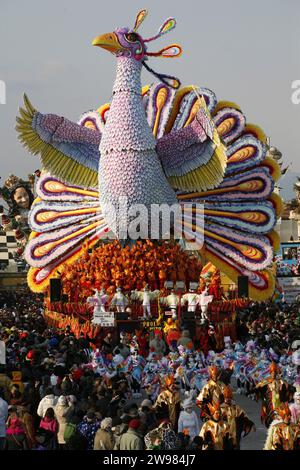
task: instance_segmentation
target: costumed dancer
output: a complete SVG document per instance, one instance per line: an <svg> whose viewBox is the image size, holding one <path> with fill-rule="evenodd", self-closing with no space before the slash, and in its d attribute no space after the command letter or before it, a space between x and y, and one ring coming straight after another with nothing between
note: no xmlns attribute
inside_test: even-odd
<svg viewBox="0 0 300 470"><path fill-rule="evenodd" d="M131 385L133 392L133 398L141 398L140 388L141 390L142 374L143 370L146 364L146 362L144 358L138 354L138 349L135 345L131 350L131 353L127 360L127 371L130 372L131 377L132 381Z"/></svg>
<svg viewBox="0 0 300 470"><path fill-rule="evenodd" d="M204 422L199 435L203 440L203 450L228 450L233 448L233 438L230 433L230 428L228 423L223 420L221 413L220 406L220 402L214 402L212 403L208 403L209 412L210 416L208 420Z"/></svg>
<svg viewBox="0 0 300 470"><path fill-rule="evenodd" d="M262 400L261 419L262 423L268 428L275 417L275 409L279 407L281 403L288 401L291 397L291 391L292 387L290 386L281 379L279 375L279 370L275 362L272 362L269 368L271 376L257 384L254 390L256 395L257 400L260 396Z"/></svg>
<svg viewBox="0 0 300 470"><path fill-rule="evenodd" d="M142 301L143 311L143 317L144 319L151 318L151 301L152 301L158 298L160 292L159 290L151 291L150 292L149 288L147 284L142 291L138 291L136 290L131 292L131 299L133 300L137 300Z"/></svg>
<svg viewBox="0 0 300 470"><path fill-rule="evenodd" d="M207 383L203 388L199 394L196 401L197 406L201 409L201 419L207 419L210 415L210 409L208 405L213 403L221 403L223 400L223 393L224 383L219 380L220 372L218 368L214 365L208 368L209 374L209 379Z"/></svg>
<svg viewBox="0 0 300 470"><path fill-rule="evenodd" d="M239 451L240 447L240 442L242 435L243 431L243 437L249 434L251 430L255 431L256 429L254 423L248 418L246 413L240 406L233 402L233 396L232 391L229 386L225 386L223 390L224 401L220 407L222 416L225 421L229 423L230 433L233 439L233 448Z"/></svg>
<svg viewBox="0 0 300 470"><path fill-rule="evenodd" d="M174 379L175 378L177 383L180 387L180 390L184 392L184 393L188 393L190 390L190 383L187 376L185 366L181 365L179 366L178 366L174 375Z"/></svg>
<svg viewBox="0 0 300 470"><path fill-rule="evenodd" d="M158 420L168 419L171 423L174 430L177 431L177 428L180 411L180 395L177 387L174 380L174 376L166 376L164 383L164 388L159 394L154 405L154 409Z"/></svg>
<svg viewBox="0 0 300 470"><path fill-rule="evenodd" d="M113 297L109 306L116 307L118 313L124 312L129 302L128 301L127 297L122 293L122 290L119 286L116 290L116 292Z"/></svg>
<svg viewBox="0 0 300 470"><path fill-rule="evenodd" d="M158 396L160 389L160 387L159 364L154 354L151 359L148 358L142 374L142 387L147 395L147 398L151 400L154 403Z"/></svg>
<svg viewBox="0 0 300 470"><path fill-rule="evenodd" d="M279 423L277 420L276 424L272 424L269 428L264 450L300 450L300 427L296 424L291 421L291 412L288 403L282 403L280 407L276 408L276 413L279 418Z"/></svg>
<svg viewBox="0 0 300 470"><path fill-rule="evenodd" d="M182 433L186 434L190 437L190 441L193 441L194 437L198 436L200 431L200 425L199 420L196 413L193 409L194 403L193 399L188 398L183 401L181 406L183 410L180 413L178 423L178 433Z"/></svg>

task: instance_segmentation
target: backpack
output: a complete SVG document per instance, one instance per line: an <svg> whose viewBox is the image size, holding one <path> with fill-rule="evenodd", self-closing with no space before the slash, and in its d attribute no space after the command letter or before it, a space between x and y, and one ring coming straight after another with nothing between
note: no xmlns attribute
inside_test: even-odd
<svg viewBox="0 0 300 470"><path fill-rule="evenodd" d="M77 425L73 423L67 423L65 428L64 435L64 440L67 441L76 433L77 429Z"/></svg>

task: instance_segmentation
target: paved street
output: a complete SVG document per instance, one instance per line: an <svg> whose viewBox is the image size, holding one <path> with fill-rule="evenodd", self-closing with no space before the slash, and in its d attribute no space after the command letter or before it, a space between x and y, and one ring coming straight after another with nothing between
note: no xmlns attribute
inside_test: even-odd
<svg viewBox="0 0 300 470"><path fill-rule="evenodd" d="M250 420L254 421L256 428L256 432L251 431L246 437L241 439L241 450L262 450L264 446L266 438L267 433L267 429L263 425L260 420L260 411L261 401L257 402L250 399L245 396L236 393L235 379L232 379L230 386L231 386L234 392L234 399L246 412Z"/></svg>
<svg viewBox="0 0 300 470"><path fill-rule="evenodd" d="M262 450L266 439L267 430L262 424L260 420L260 402L256 402L242 395L234 393L234 397L236 401L246 412L248 416L255 424L256 428L256 432L253 431L244 438L242 438L241 445L241 450Z"/></svg>

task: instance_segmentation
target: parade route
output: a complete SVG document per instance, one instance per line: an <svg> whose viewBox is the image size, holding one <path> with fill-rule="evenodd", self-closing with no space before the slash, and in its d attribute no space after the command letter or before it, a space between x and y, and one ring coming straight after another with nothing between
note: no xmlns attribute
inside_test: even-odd
<svg viewBox="0 0 300 470"><path fill-rule="evenodd" d="M246 412L248 416L255 424L256 432L250 432L246 437L241 439L241 450L262 450L266 439L267 431L265 427L260 420L260 402L257 402L243 395L237 394L235 391L234 396L236 401Z"/></svg>

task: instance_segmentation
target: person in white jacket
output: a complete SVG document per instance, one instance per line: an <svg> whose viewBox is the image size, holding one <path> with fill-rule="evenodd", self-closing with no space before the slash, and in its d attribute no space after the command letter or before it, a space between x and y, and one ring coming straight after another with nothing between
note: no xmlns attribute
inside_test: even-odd
<svg viewBox="0 0 300 470"><path fill-rule="evenodd" d="M199 435L200 431L200 425L199 420L196 413L193 409L194 403L192 399L188 398L183 401L181 405L183 409L180 413L178 423L178 433L186 432L189 436L191 441L197 436Z"/></svg>
<svg viewBox="0 0 300 470"><path fill-rule="evenodd" d="M45 396L39 403L37 411L38 417L39 415L42 419L44 417L46 412L48 408L52 408L54 409L57 403L58 399L58 397L54 395L52 390L53 389L49 388L46 390L46 394Z"/></svg>

